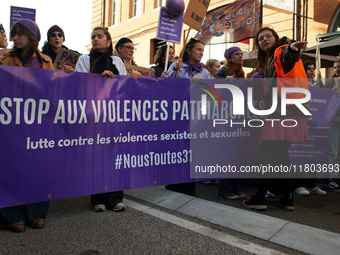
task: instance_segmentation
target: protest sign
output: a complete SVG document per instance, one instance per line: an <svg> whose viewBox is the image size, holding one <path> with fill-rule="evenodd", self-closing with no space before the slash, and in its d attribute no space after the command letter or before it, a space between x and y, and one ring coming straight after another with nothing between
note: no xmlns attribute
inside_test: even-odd
<svg viewBox="0 0 340 255"><path fill-rule="evenodd" d="M157 34L157 39L168 41L176 43L180 43L181 38L183 14L176 16L172 15L174 14L169 13L165 7L161 7L158 27Z"/></svg>
<svg viewBox="0 0 340 255"><path fill-rule="evenodd" d="M183 21L182 22L190 27L194 28L195 30L200 31L202 27L202 24L207 12L210 2L210 0L190 0L190 1L184 15Z"/></svg>
<svg viewBox="0 0 340 255"><path fill-rule="evenodd" d="M142 76L151 76L151 69L149 68L142 67L134 65L124 64L127 71L127 75L132 75L132 72L135 70L140 72Z"/></svg>
<svg viewBox="0 0 340 255"><path fill-rule="evenodd" d="M10 11L10 25L9 32L14 23L21 19L29 19L35 22L36 14L36 9L26 8L21 7L11 6Z"/></svg>
<svg viewBox="0 0 340 255"><path fill-rule="evenodd" d="M55 59L54 64L55 70L61 70L62 65L65 63L65 64L74 68L75 68L77 62L79 58L80 54L75 53L71 51L61 48L58 52L58 53Z"/></svg>

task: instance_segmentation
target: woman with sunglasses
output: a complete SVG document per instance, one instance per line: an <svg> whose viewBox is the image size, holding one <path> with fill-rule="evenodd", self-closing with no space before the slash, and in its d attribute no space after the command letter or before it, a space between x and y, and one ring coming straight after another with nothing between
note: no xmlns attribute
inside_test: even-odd
<svg viewBox="0 0 340 255"><path fill-rule="evenodd" d="M0 57L0 64L11 66L38 68L53 70L53 65L49 57L41 53L38 49L38 45L41 37L39 28L36 23L28 19L20 19L11 27L10 35L14 43L13 48L7 53ZM11 207L3 208L0 209L0 215L5 225L9 227L9 230L16 232L25 232L27 225L33 228L43 228L45 225L45 220L49 207L49 201L45 202L42 202ZM1 169L4 171L10 171L10 169Z"/></svg>
<svg viewBox="0 0 340 255"><path fill-rule="evenodd" d="M42 53L47 55L51 57L53 64L54 62L59 50L62 48L66 50L68 50L78 54L80 54L79 52L75 51L69 49L64 45L63 44L65 40L65 36L64 32L59 26L55 25L48 30L47 35L47 39L48 41L43 45L42 49Z"/></svg>
<svg viewBox="0 0 340 255"><path fill-rule="evenodd" d="M75 68L75 72L94 73L106 75L113 79L116 75L127 75L126 69L122 61L119 57L113 55L113 49L111 36L106 27L97 27L92 30L91 38L92 48L89 54L85 54L80 57L77 63ZM91 195L91 202L93 206L93 210L96 212L103 212L108 208L114 211L123 211L126 207L123 201L123 191L115 191L106 193Z"/></svg>
<svg viewBox="0 0 340 255"><path fill-rule="evenodd" d="M208 79L210 78L210 73L207 69L203 68L204 64L200 62L203 56L204 50L204 45L201 41L191 38L184 48L183 57L183 62L179 59L170 66L165 76L166 77L171 77L175 78L177 76L179 78L192 78L193 80ZM177 70L179 70L178 75L177 74Z"/></svg>

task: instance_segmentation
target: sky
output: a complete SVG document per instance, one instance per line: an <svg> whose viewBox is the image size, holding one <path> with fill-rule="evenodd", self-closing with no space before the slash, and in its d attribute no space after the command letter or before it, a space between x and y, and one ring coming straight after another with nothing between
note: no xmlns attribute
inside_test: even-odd
<svg viewBox="0 0 340 255"><path fill-rule="evenodd" d="M47 32L50 27L54 25L57 25L62 28L65 34L65 40L64 45L70 49L75 50L81 53L87 53L86 45L90 44L91 24L92 4L92 0L59 0L55 1L45 0L1 0L0 16L0 20L6 32L7 38L9 40L10 26L10 6L22 7L27 8L36 9L36 19L35 21L40 28L41 38L39 45L40 50L47 39ZM9 41L7 48L12 48L13 43Z"/></svg>

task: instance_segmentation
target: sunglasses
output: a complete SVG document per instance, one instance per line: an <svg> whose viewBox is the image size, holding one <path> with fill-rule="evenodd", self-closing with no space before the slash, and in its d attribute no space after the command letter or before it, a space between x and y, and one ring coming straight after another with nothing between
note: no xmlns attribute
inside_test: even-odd
<svg viewBox="0 0 340 255"><path fill-rule="evenodd" d="M63 33L52 33L51 36L52 37L54 38L58 36L60 38L64 36Z"/></svg>

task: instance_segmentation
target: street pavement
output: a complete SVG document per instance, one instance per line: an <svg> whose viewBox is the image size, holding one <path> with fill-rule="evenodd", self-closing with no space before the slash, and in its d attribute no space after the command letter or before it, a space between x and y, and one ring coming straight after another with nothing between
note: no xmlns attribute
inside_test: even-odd
<svg viewBox="0 0 340 255"><path fill-rule="evenodd" d="M217 185L205 185L197 183L197 198L192 197L167 190L162 187L152 187L125 191L125 202L128 207L124 212L118 213L111 211L96 213L92 211L89 196L79 197L52 201L45 228L40 230L28 228L25 233L13 233L5 229L0 229L0 254L79 254L83 255L98 254L294 254L339 254L340 242L340 229L339 218L340 214L339 193L331 192L325 197L312 196L308 197L296 197L296 212L287 212L275 206L275 198L270 200L267 212L258 212L242 208L241 201L232 201L216 198ZM254 193L257 188L242 184L242 191L249 195Z"/></svg>
<svg viewBox="0 0 340 255"><path fill-rule="evenodd" d="M325 196L320 196L312 194L309 196L304 196L294 195L295 203L295 211L293 212L286 211L276 205L280 198L267 199L268 203L268 210L259 212L254 210L244 208L242 204L242 200L235 200L237 201L217 198L217 184L209 185L204 185L198 182L197 187L197 197L207 200L225 205L258 213L262 215L271 216L276 218L285 220L332 232L340 234L340 193L332 191L326 190L329 193ZM249 180L242 180L241 190L240 191L248 196L248 198L256 193L257 187ZM318 186L323 189L321 183L318 183ZM335 179L338 184L340 180Z"/></svg>

